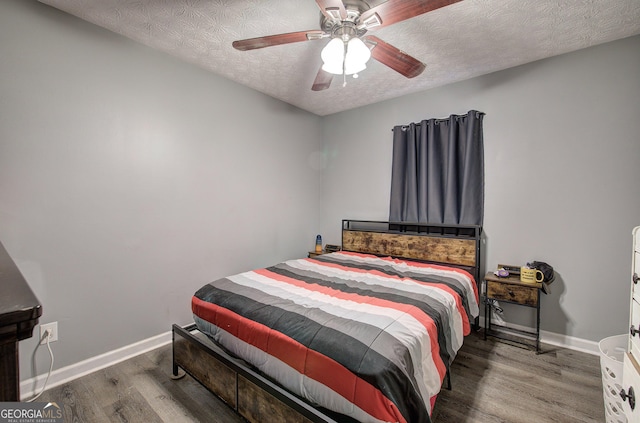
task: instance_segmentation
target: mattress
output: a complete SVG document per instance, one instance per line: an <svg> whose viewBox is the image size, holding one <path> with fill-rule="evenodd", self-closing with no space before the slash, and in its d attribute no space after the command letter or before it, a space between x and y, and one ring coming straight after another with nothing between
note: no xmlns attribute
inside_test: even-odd
<svg viewBox="0 0 640 423"><path fill-rule="evenodd" d="M479 314L477 285L472 275L461 269L349 252L337 252L306 259L290 260L276 265L223 278L205 285L192 297L192 311L199 330L225 349L253 366L293 393L317 405L361 422L429 422L433 404L447 371L470 328L470 320Z"/></svg>

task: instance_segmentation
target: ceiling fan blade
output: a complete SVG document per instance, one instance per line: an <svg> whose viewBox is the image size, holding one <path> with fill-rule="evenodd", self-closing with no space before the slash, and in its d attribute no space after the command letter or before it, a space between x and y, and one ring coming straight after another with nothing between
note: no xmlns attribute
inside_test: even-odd
<svg viewBox="0 0 640 423"><path fill-rule="evenodd" d="M318 72L312 87L312 91L321 91L329 88L333 78L333 74L325 71L321 67Z"/></svg>
<svg viewBox="0 0 640 423"><path fill-rule="evenodd" d="M243 51L257 49L272 46L291 43L313 40L322 38L326 36L325 32L320 30L310 30L308 31L302 31L254 38L234 41L232 45L235 49Z"/></svg>
<svg viewBox="0 0 640 423"><path fill-rule="evenodd" d="M387 0L387 1L362 13L360 18L360 22L365 22L377 15L380 24L375 26L377 28L390 25L440 8L463 0Z"/></svg>
<svg viewBox="0 0 640 423"><path fill-rule="evenodd" d="M405 53L393 46L383 41L377 37L369 35L362 39L368 44L373 45L371 52L371 57L408 78L413 78L421 74L424 70L426 65L413 57Z"/></svg>
<svg viewBox="0 0 640 423"><path fill-rule="evenodd" d="M315 0L322 13L327 19L332 20L342 20L347 17L346 10L342 1L343 0Z"/></svg>

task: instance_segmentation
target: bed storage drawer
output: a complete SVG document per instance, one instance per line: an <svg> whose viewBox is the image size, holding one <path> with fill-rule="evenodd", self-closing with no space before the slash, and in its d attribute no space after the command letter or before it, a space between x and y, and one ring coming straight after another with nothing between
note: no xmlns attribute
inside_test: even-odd
<svg viewBox="0 0 640 423"><path fill-rule="evenodd" d="M216 360L202 348L198 345L191 342L174 332L174 341L173 345L174 351L174 363L187 371L193 377L208 389L213 392L233 408L237 410L237 396L236 383L237 373L220 361Z"/></svg>
<svg viewBox="0 0 640 423"><path fill-rule="evenodd" d="M269 416L269 421L277 422L296 423L312 423L312 421L290 409L282 402L244 377L239 374L238 381L238 413L250 422L260 423L265 421L263 416Z"/></svg>
<svg viewBox="0 0 640 423"><path fill-rule="evenodd" d="M520 285L492 282L487 280L487 297L493 299L515 302L516 303L535 307L538 305L539 289L535 286L529 287Z"/></svg>
<svg viewBox="0 0 640 423"><path fill-rule="evenodd" d="M226 402L239 414L250 423L258 423L276 421L280 423L338 423L331 417L323 414L312 406L246 366L242 361L229 355L199 332L194 331L195 326L183 328L173 324L173 374L178 375L179 366L209 390Z"/></svg>

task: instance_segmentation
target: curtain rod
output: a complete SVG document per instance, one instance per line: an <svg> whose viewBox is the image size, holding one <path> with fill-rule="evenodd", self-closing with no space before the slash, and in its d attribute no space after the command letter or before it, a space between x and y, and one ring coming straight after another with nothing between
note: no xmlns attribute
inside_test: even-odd
<svg viewBox="0 0 640 423"><path fill-rule="evenodd" d="M442 122L449 121L451 118L458 119L466 117L470 114L474 113L478 116L484 116L485 114L484 112L480 112L475 110L471 110L467 113L462 115L451 114L448 118L425 119L420 122L416 123L412 123L416 126L421 126L421 123L425 121L433 121L437 124ZM399 126L403 130L407 129L411 124L411 123L406 125L398 125L394 126L391 130L393 133L394 128Z"/></svg>

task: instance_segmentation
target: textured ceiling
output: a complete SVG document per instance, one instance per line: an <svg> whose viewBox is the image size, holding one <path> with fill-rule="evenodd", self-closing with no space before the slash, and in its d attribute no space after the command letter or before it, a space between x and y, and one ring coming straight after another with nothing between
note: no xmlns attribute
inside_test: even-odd
<svg viewBox="0 0 640 423"><path fill-rule="evenodd" d="M198 65L212 72L319 115L326 115L447 84L640 33L640 0L467 0L370 32L426 64L426 70L416 78L408 79L373 59L357 80L347 76L347 85L343 88L341 75L334 77L331 88L316 93L310 89L321 63L320 52L329 39L288 44L250 51L236 51L231 45L234 40L298 31L319 29L319 10L314 0L39 0L47 4L146 45ZM374 6L383 1L373 0L368 3Z"/></svg>

